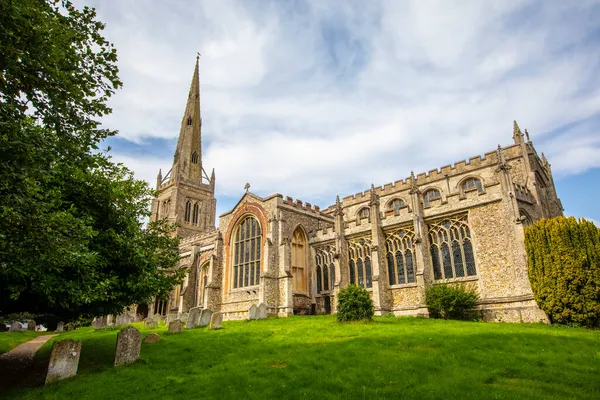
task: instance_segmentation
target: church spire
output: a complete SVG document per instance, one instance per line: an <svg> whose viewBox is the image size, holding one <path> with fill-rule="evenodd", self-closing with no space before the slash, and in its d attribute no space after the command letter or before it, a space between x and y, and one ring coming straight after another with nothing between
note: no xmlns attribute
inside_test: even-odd
<svg viewBox="0 0 600 400"><path fill-rule="evenodd" d="M201 131L202 122L200 108L199 60L200 54L198 53L184 114L182 120L178 142L174 157L172 173L174 179L178 180L182 178L197 183L202 183Z"/></svg>
<svg viewBox="0 0 600 400"><path fill-rule="evenodd" d="M513 121L513 139L515 144L520 144L524 143L523 134L520 129L515 119L515 121Z"/></svg>

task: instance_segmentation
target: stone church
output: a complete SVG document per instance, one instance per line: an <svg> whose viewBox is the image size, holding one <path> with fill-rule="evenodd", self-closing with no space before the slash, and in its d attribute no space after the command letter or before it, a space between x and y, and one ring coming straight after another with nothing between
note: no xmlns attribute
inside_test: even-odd
<svg viewBox="0 0 600 400"><path fill-rule="evenodd" d="M325 209L278 193L263 198L249 191L249 186L234 208L220 215L216 228L215 172L208 173L202 162L202 128L198 63L197 59L171 170L157 178L157 197L153 200L151 220L165 219L178 224L177 233L181 238L181 266L189 269L185 281L173 290L169 299L157 299L149 308L150 314L185 313L195 306L222 312L225 319L245 319L252 304L266 303L268 315L287 316L295 314L334 313L338 291L353 283L366 288L372 296L376 315L392 313L396 315L428 316L424 293L430 285L461 283L477 288L483 318L488 321L529 322L545 321L546 317L535 302L528 279L523 228L537 219L562 215L562 205L557 196L550 166L544 155L538 156L527 132L514 123L511 143L478 156L405 178L337 199Z"/></svg>

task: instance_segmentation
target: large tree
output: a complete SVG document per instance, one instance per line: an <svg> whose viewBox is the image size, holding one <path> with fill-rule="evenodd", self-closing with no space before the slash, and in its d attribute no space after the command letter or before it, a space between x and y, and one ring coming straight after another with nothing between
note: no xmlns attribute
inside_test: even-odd
<svg viewBox="0 0 600 400"><path fill-rule="evenodd" d="M145 182L137 180L123 165L113 163L107 153L98 150L103 140L117 132L102 129L97 119L111 112L106 100L121 86L118 74L116 49L101 34L104 25L96 20L95 10L86 7L79 11L69 1L35 0L0 0L0 314L23 311L54 314L65 319L121 312L127 305L148 302L152 296L166 296L171 288L182 280L183 271L175 269L178 259L178 240L172 235L173 227L163 222L143 226L153 192Z"/></svg>

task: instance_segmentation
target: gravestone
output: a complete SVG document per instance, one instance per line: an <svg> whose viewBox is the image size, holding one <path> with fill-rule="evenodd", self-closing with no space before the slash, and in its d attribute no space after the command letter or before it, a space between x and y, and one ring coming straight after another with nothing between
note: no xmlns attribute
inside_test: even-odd
<svg viewBox="0 0 600 400"><path fill-rule="evenodd" d="M152 319L148 318L144 320L144 321L146 328L157 328L158 326L158 322Z"/></svg>
<svg viewBox="0 0 600 400"><path fill-rule="evenodd" d="M267 308L265 304L263 303L261 303L258 308L258 319L266 319L267 317Z"/></svg>
<svg viewBox="0 0 600 400"><path fill-rule="evenodd" d="M26 321L27 325L28 323L27 330L35 331L36 329L36 322L33 320L30 319Z"/></svg>
<svg viewBox="0 0 600 400"><path fill-rule="evenodd" d="M194 328L198 325L202 309L200 307L196 307L190 309L186 325L186 329L190 329Z"/></svg>
<svg viewBox="0 0 600 400"><path fill-rule="evenodd" d="M254 320L258 319L258 308L254 303L250 308L248 312L248 320Z"/></svg>
<svg viewBox="0 0 600 400"><path fill-rule="evenodd" d="M127 313L124 313L117 315L115 325L119 326L124 325L128 325L131 321L130 322L130 317Z"/></svg>
<svg viewBox="0 0 600 400"><path fill-rule="evenodd" d="M158 334L154 333L151 333L144 337L143 343L155 343L159 341L160 340L160 336Z"/></svg>
<svg viewBox="0 0 600 400"><path fill-rule="evenodd" d="M69 339L55 342L53 344L47 372L45 384L48 384L75 376L77 372L81 351L82 341L74 340Z"/></svg>
<svg viewBox="0 0 600 400"><path fill-rule="evenodd" d="M182 313L178 313L178 318L176 319L180 319L185 324L187 321L189 316L190 315L186 312Z"/></svg>
<svg viewBox="0 0 600 400"><path fill-rule="evenodd" d="M9 332L10 331L11 332L19 331L23 331L23 326L19 321L15 321L11 324Z"/></svg>
<svg viewBox="0 0 600 400"><path fill-rule="evenodd" d="M201 327L208 326L210 323L213 312L212 310L208 309L203 309L200 318L199 326Z"/></svg>
<svg viewBox="0 0 600 400"><path fill-rule="evenodd" d="M154 314L152 317L152 319L156 321L157 323L162 321L163 320L161 314Z"/></svg>
<svg viewBox="0 0 600 400"><path fill-rule="evenodd" d="M114 364L116 366L135 362L140 357L141 341L141 333L135 328L130 326L123 329L118 333Z"/></svg>
<svg viewBox="0 0 600 400"><path fill-rule="evenodd" d="M179 333L181 333L183 329L183 323L182 321L177 319L169 323L168 328L168 332L172 334Z"/></svg>
<svg viewBox="0 0 600 400"><path fill-rule="evenodd" d="M105 316L101 317L96 317L93 322L93 327L96 329L101 329L107 326L107 317Z"/></svg>
<svg viewBox="0 0 600 400"><path fill-rule="evenodd" d="M211 330L220 329L222 328L222 323L223 317L221 312L216 312L212 314L210 324L210 328Z"/></svg>
<svg viewBox="0 0 600 400"><path fill-rule="evenodd" d="M57 328L56 328L55 332L63 332L64 330L64 323L63 321L59 321L57 324Z"/></svg>

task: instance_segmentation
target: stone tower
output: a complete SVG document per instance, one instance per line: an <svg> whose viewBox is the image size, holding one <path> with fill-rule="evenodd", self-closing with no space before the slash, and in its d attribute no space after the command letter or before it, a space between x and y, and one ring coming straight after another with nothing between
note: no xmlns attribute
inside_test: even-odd
<svg viewBox="0 0 600 400"><path fill-rule="evenodd" d="M172 166L164 177L159 169L156 188L157 195L152 204L151 222L162 219L178 224L177 233L180 237L185 237L215 229L216 201L214 196L215 180L214 168L209 178L202 165L201 143L202 121L200 107L199 56L197 56L196 62L181 126Z"/></svg>

